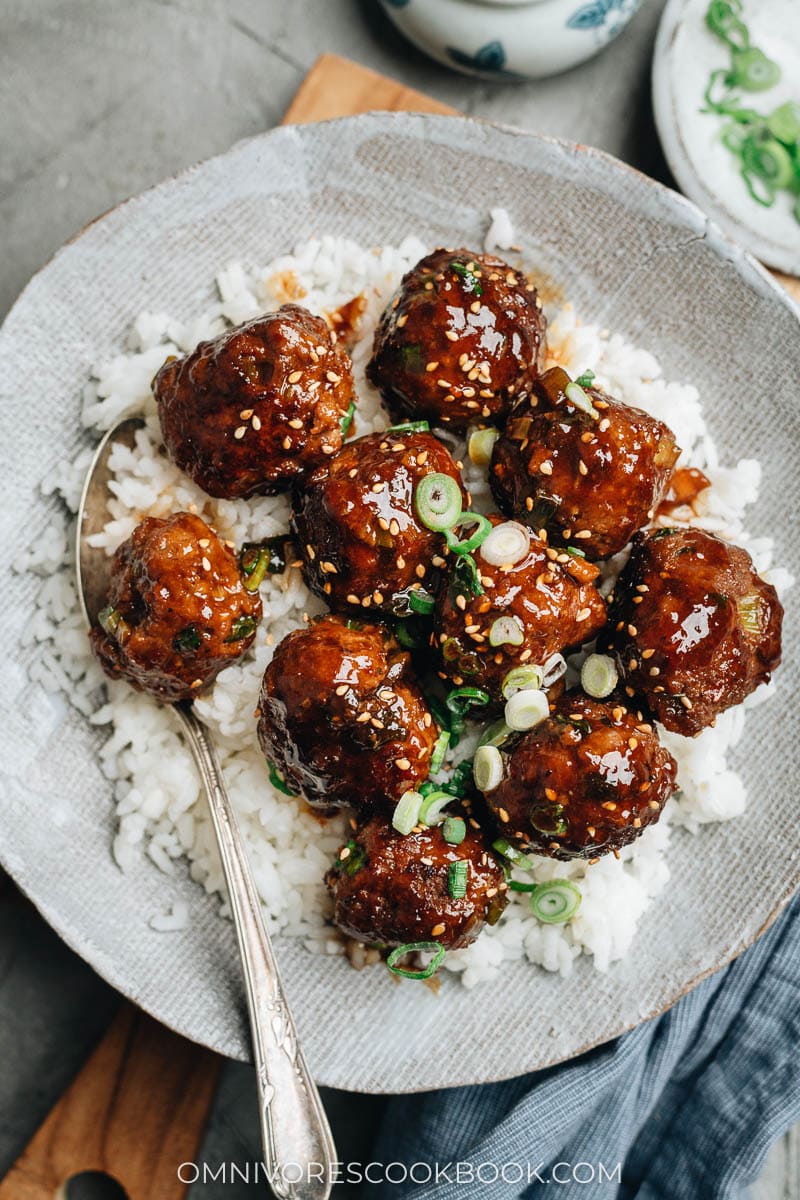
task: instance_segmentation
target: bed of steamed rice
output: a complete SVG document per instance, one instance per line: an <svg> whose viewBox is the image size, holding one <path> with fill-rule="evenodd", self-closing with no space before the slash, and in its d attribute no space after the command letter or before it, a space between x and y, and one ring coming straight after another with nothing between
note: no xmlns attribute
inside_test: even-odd
<svg viewBox="0 0 800 1200"><path fill-rule="evenodd" d="M82 419L88 429L103 431L128 412L144 411L148 418L132 452L118 445L111 460L114 476L108 523L97 541L111 553L145 514L161 516L184 508L196 512L237 545L286 531L289 511L284 496L232 502L208 498L163 453L149 382L167 355L189 352L199 342L292 298L321 314L363 293L368 303L352 353L358 393L357 434L385 428L389 419L364 375L376 320L400 278L429 248L410 236L397 248L364 249L344 239L324 236L257 270L231 264L217 275L219 300L188 324L159 313L144 313L134 321L126 351L98 365L83 398ZM91 722L108 728L109 735L100 752L102 769L113 787L118 823L112 852L123 871L144 853L167 875L184 869L225 907L223 881L210 821L195 769L170 712L121 682L108 683L91 655L78 607L69 552L71 529L55 527L17 567L40 572L44 579L28 636L41 650L33 672L45 687L62 689ZM706 823L735 818L747 802L743 781L726 763L727 752L742 736L747 708L769 696L770 684L693 741L661 731L678 764L681 793L634 845L593 865L538 859L534 879L568 877L578 881L584 900L570 926L542 926L531 914L524 896L514 896L501 922L468 949L449 954L444 965L468 987L494 976L504 959L524 958L549 970L567 974L580 954L589 954L600 971L628 952L641 917L669 879L670 828L680 824L695 834ZM219 675L213 687L196 701L198 713L213 731L270 929L302 939L311 951L340 954L345 946L329 922L330 909L322 878L343 838L344 817L321 823L298 802L273 789L255 739L253 715L262 675L276 644L307 615L324 610L304 585L299 570L268 577L263 586L264 619L248 656ZM792 583L785 571L771 569L772 540L748 535L744 511L757 500L761 466L753 459L722 467L705 423L697 390L692 385L665 381L655 357L607 331L582 322L567 303L549 313L551 356L575 375L591 367L600 386L669 423L684 451L681 464L702 467L712 483L690 510L674 512L669 523L690 521L747 547L757 568L782 591ZM74 514L89 455L87 451L50 483ZM486 248L510 251L511 223L503 210L494 210ZM477 508L490 508L487 479L465 456L465 475ZM149 919L156 930L179 931L188 919L184 906L175 905ZM609 587L625 556L619 556L605 570Z"/></svg>

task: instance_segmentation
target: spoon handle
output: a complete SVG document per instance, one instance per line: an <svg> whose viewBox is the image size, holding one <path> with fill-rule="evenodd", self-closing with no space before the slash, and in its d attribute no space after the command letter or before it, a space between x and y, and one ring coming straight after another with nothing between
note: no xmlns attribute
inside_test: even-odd
<svg viewBox="0 0 800 1200"><path fill-rule="evenodd" d="M336 1153L327 1119L317 1090L299 1048L295 1027L282 987L272 945L262 919L261 907L243 846L237 820L224 785L217 755L208 732L188 703L174 706L182 721L205 786L219 847L243 968L259 1094L259 1105L265 1165L270 1186L279 1200L327 1200L331 1189Z"/></svg>

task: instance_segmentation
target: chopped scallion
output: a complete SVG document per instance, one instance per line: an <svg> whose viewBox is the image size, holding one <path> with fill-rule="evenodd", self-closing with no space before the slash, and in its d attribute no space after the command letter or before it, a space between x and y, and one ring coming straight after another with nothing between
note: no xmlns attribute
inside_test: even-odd
<svg viewBox="0 0 800 1200"><path fill-rule="evenodd" d="M408 604L412 612L423 615L428 615L433 612L435 605L434 597L419 588L408 592Z"/></svg>
<svg viewBox="0 0 800 1200"><path fill-rule="evenodd" d="M430 427L428 421L424 420L407 422L391 426L386 429L385 433L398 434L417 432L429 432Z"/></svg>
<svg viewBox="0 0 800 1200"><path fill-rule="evenodd" d="M395 830L402 835L408 835L414 827L418 824L421 806L423 802L423 797L419 792L412 790L407 790L402 795L395 808L392 818L392 825Z"/></svg>
<svg viewBox="0 0 800 1200"><path fill-rule="evenodd" d="M454 796L448 791L439 789L428 792L422 800L418 815L419 822L428 826L436 824L442 812L447 805L453 802Z"/></svg>
<svg viewBox="0 0 800 1200"><path fill-rule="evenodd" d="M442 825L441 830L443 838L449 845L459 845L464 841L466 834L466 825L464 820L460 817L446 817Z"/></svg>
<svg viewBox="0 0 800 1200"><path fill-rule="evenodd" d="M527 665L514 668L507 673L502 682L502 697L507 700L517 692L528 689L540 690L543 684L543 673L541 668L533 665Z"/></svg>
<svg viewBox="0 0 800 1200"><path fill-rule="evenodd" d="M572 919L580 907L582 896L579 888L571 880L555 879L537 885L531 894L530 903L531 910L538 920L546 924L562 924Z"/></svg>
<svg viewBox="0 0 800 1200"><path fill-rule="evenodd" d="M459 485L451 476L441 472L435 472L423 477L417 485L414 495L415 508L420 520L425 527L439 532L451 529L456 523L461 513L462 495Z"/></svg>
<svg viewBox="0 0 800 1200"><path fill-rule="evenodd" d="M531 689L524 689L513 694L506 702L504 715L506 722L511 729L517 731L526 731L539 724L549 716L549 705L547 697L543 691Z"/></svg>
<svg viewBox="0 0 800 1200"><path fill-rule="evenodd" d="M480 548L480 555L488 563L495 566L513 565L521 561L528 555L530 548L530 531L517 521L505 521L493 527Z"/></svg>
<svg viewBox="0 0 800 1200"><path fill-rule="evenodd" d="M294 794L288 786L284 776L272 763L268 763L269 775L270 783L279 791L292 797Z"/></svg>
<svg viewBox="0 0 800 1200"><path fill-rule="evenodd" d="M494 428L486 428L473 431L469 437L468 444L468 453L471 461L478 466L487 466L491 460L494 445L499 435L499 431Z"/></svg>
<svg viewBox="0 0 800 1200"><path fill-rule="evenodd" d="M398 976L416 980L426 980L434 974L445 958L445 947L436 942L418 942L405 944L393 949L386 960L388 969ZM407 968L396 966L398 962L407 955L414 953L429 953L433 953L433 957L427 965L420 968Z"/></svg>
<svg viewBox="0 0 800 1200"><path fill-rule="evenodd" d="M494 789L503 781L503 760L499 749L495 746L487 744L476 749L473 766L473 775L475 784L479 791L486 793Z"/></svg>
<svg viewBox="0 0 800 1200"><path fill-rule="evenodd" d="M458 555L469 555L480 546L492 532L491 522L483 515L464 510L452 524L452 528L444 529L444 536L450 551ZM466 524L476 524L477 528L468 538L458 539L452 529Z"/></svg>
<svg viewBox="0 0 800 1200"><path fill-rule="evenodd" d="M456 899L463 899L466 895L469 864L467 860L458 860L449 864L448 873L448 892L451 898Z"/></svg>
<svg viewBox="0 0 800 1200"><path fill-rule="evenodd" d="M581 684L585 692L593 698L602 699L610 695L618 684L618 672L613 659L605 654L594 653L589 655L582 665L581 670Z"/></svg>
<svg viewBox="0 0 800 1200"><path fill-rule="evenodd" d="M439 735L434 745L430 765L430 771L433 775L441 769L450 741L451 735L449 731L443 730Z"/></svg>
<svg viewBox="0 0 800 1200"><path fill-rule="evenodd" d="M490 627L489 638L490 645L494 647L505 645L519 646L523 644L524 638L524 632L521 620L515 615L508 615L496 619Z"/></svg>

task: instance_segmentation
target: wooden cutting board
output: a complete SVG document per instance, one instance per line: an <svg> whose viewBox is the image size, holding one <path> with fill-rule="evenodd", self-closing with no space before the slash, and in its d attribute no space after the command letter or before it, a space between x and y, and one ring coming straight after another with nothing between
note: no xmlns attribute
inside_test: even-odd
<svg viewBox="0 0 800 1200"><path fill-rule="evenodd" d="M108 1172L124 1186L131 1200L181 1200L187 1189L176 1176L177 1164L192 1160L200 1145L222 1062L221 1058L171 1032L125 1003L103 1040L0 1185L0 1200L54 1200L70 1177L87 1170ZM375 110L429 112L452 115L457 111L434 99L364 67L328 53L319 58L306 77L285 115L284 123L303 123ZM800 281L775 275L800 300Z"/></svg>

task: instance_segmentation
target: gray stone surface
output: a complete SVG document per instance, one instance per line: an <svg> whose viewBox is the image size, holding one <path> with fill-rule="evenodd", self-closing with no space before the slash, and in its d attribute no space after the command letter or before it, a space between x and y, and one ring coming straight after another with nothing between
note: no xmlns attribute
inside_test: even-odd
<svg viewBox="0 0 800 1200"><path fill-rule="evenodd" d="M0 0L0 131L0 225L3 248L0 311L3 315L32 273L70 236L98 213L177 170L278 122L306 71L321 52L337 52L392 75L467 112L600 146L659 178L669 181L652 125L648 71L662 0L649 0L620 39L594 61L548 82L513 85L481 83L444 70L403 42L372 0L65 0ZM4 1173L85 1057L113 1013L117 998L55 936L9 884L0 882L0 1176ZM231 1063L223 1076L203 1151L208 1163L253 1161L259 1152L253 1081L249 1068ZM380 1100L326 1093L342 1159L363 1157L381 1112ZM762 1200L797 1194L783 1189L789 1162L797 1163L796 1140L777 1149L757 1195ZM261 1188L210 1185L193 1187L192 1198L236 1200Z"/></svg>

